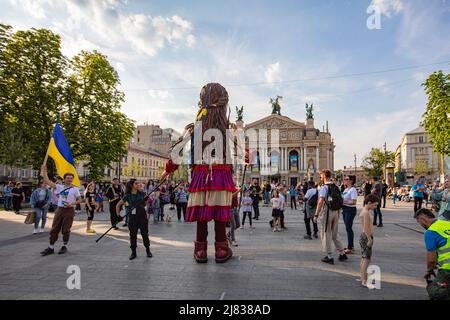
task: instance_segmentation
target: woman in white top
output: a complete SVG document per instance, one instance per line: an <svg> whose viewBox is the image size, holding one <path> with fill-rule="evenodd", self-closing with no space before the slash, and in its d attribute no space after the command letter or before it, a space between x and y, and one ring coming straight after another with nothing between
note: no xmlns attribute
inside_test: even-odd
<svg viewBox="0 0 450 320"><path fill-rule="evenodd" d="M352 175L344 177L345 189L343 193L343 217L346 228L348 241L348 247L343 251L347 254L354 253L354 233L352 228L354 219L357 213L356 202L357 204L358 193L354 185L356 182L356 177Z"/></svg>
<svg viewBox="0 0 450 320"><path fill-rule="evenodd" d="M272 206L272 210L273 224L272 223L273 228L273 232L277 232L281 231L279 227L280 221L280 210L282 205L281 202L280 196L278 191L274 191L271 201Z"/></svg>

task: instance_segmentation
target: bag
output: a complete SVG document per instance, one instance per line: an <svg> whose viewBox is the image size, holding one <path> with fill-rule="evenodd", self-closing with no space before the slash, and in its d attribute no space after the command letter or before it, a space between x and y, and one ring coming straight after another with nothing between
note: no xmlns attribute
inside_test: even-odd
<svg viewBox="0 0 450 320"><path fill-rule="evenodd" d="M448 300L450 299L449 292L449 285L448 281L447 281L441 277L438 276L438 277L429 282L429 283L426 288L429 296L430 300Z"/></svg>
<svg viewBox="0 0 450 320"><path fill-rule="evenodd" d="M342 195L339 188L334 184L328 184L328 192L326 201L327 205L330 210L335 211L342 209L343 205L343 200Z"/></svg>
<svg viewBox="0 0 450 320"><path fill-rule="evenodd" d="M318 202L318 193L316 190L316 192L309 200L308 198L307 204L310 209L312 209L316 207Z"/></svg>
<svg viewBox="0 0 450 320"><path fill-rule="evenodd" d="M42 209L47 203L46 201L38 201L35 205L36 208Z"/></svg>
<svg viewBox="0 0 450 320"><path fill-rule="evenodd" d="M34 224L35 222L35 213L34 211L29 213L28 213L25 219L24 223L27 224Z"/></svg>

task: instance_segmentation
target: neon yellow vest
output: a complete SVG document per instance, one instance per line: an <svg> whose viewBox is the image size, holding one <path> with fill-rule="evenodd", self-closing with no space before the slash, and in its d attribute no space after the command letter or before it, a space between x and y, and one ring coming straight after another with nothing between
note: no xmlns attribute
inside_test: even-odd
<svg viewBox="0 0 450 320"><path fill-rule="evenodd" d="M437 232L438 234L447 239L446 244L442 246L437 249L439 270L440 269L450 270L450 222L442 220L438 220L432 224L428 229L428 230Z"/></svg>

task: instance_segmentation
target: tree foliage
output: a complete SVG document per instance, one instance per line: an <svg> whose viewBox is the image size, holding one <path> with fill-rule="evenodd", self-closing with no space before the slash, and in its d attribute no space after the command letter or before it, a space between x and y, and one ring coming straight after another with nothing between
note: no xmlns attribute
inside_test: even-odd
<svg viewBox="0 0 450 320"><path fill-rule="evenodd" d="M395 152L386 151L386 156L384 152L381 148L372 148L371 152L363 159L362 167L368 172L369 176L374 177L382 177L385 163L385 160L387 166L394 164L395 158Z"/></svg>
<svg viewBox="0 0 450 320"><path fill-rule="evenodd" d="M430 137L435 151L444 155L450 155L450 74L444 74L441 70L430 75L426 81L422 84L425 88L428 98L427 108L423 116L422 126L423 126Z"/></svg>
<svg viewBox="0 0 450 320"><path fill-rule="evenodd" d="M90 52L83 51L70 60L62 54L60 36L46 29L34 29L12 33L9 26L0 25L0 93L1 113L0 126L9 130L2 130L3 142L15 149L20 141L24 146L21 155L25 156L12 165L30 165L37 169L44 158L55 122L59 122L70 145L75 161L86 160L90 175L94 179L102 178L105 168L126 154L126 146L134 131L134 123L119 110L124 100L124 94L117 89L121 82L118 75L105 56L96 51ZM21 133L11 136L11 132ZM22 163L25 158L28 163Z"/></svg>

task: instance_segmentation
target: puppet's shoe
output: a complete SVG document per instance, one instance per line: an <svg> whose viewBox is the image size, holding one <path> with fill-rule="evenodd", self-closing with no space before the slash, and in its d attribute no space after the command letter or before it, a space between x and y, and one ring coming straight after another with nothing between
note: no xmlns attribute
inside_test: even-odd
<svg viewBox="0 0 450 320"><path fill-rule="evenodd" d="M206 263L208 259L207 258L207 242L201 242L195 241L195 245L194 258L198 263Z"/></svg>
<svg viewBox="0 0 450 320"><path fill-rule="evenodd" d="M232 257L233 253L229 245L228 241L223 241L225 242L216 242L215 245L215 259L217 263L223 263L227 261Z"/></svg>

